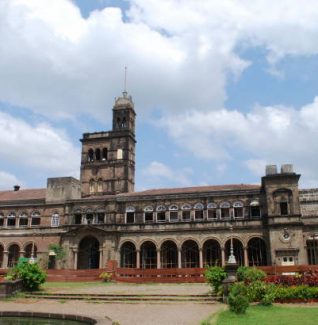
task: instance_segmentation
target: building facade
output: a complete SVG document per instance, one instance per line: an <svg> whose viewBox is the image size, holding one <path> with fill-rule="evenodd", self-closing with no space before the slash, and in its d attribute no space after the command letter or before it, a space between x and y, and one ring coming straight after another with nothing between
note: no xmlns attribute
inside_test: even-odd
<svg viewBox="0 0 318 325"><path fill-rule="evenodd" d="M13 190L0 192L0 268L11 268L21 256L34 257L45 266L73 269L103 268L111 260L116 260L121 267L144 268L169 268L202 267L206 265L224 265L230 253L230 239L233 238L234 254L240 265L273 265L318 264L318 189L298 189L300 175L294 172L292 165L284 164L279 171L275 165L267 166L259 185L240 184L147 190L135 193L135 120L136 116L132 99L125 91L122 97L117 98L114 105L112 130L107 132L86 133L81 140L82 146L80 180L71 177L49 178L45 189L21 189L16 185ZM55 264L52 245L61 247L65 256Z"/></svg>

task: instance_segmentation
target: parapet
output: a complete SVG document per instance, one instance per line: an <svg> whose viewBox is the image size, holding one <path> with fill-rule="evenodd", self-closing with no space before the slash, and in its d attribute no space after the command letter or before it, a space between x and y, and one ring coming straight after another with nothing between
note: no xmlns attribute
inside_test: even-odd
<svg viewBox="0 0 318 325"><path fill-rule="evenodd" d="M55 202L63 202L67 200L77 199L81 199L81 186L80 181L72 177L61 177L57 178L48 178L47 180L46 203Z"/></svg>
<svg viewBox="0 0 318 325"><path fill-rule="evenodd" d="M286 174L294 174L293 165L291 164L282 164L281 167L280 173L278 173L277 165L266 165L266 169L265 174L267 176L275 175Z"/></svg>

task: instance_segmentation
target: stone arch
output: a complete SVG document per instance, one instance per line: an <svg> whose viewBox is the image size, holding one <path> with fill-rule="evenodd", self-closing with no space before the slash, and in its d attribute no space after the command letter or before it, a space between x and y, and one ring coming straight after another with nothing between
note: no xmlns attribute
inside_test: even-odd
<svg viewBox="0 0 318 325"><path fill-rule="evenodd" d="M120 266L124 268L136 268L136 255L137 253L136 246L132 241L126 240L120 247Z"/></svg>
<svg viewBox="0 0 318 325"><path fill-rule="evenodd" d="M36 244L33 242L28 242L30 243L26 243L24 247L24 257L29 258L31 258L32 254L32 250L33 252L33 257L35 258L37 257L37 253L38 249Z"/></svg>
<svg viewBox="0 0 318 325"><path fill-rule="evenodd" d="M141 246L146 242L150 242L154 244L157 250L159 249L159 245L158 247L157 241L156 243L152 238L145 238L140 241L138 246L136 246L138 250L141 250Z"/></svg>
<svg viewBox="0 0 318 325"><path fill-rule="evenodd" d="M172 240L165 240L161 245L160 249L161 267L162 268L177 268L178 266L178 248L176 243Z"/></svg>
<svg viewBox="0 0 318 325"><path fill-rule="evenodd" d="M179 243L175 238L171 237L166 237L168 238L165 238L159 241L158 246L158 248L161 248L162 244L166 241L170 241L174 242L174 243L177 247L179 250L180 248L181 247Z"/></svg>
<svg viewBox="0 0 318 325"><path fill-rule="evenodd" d="M181 248L181 255L182 267L185 268L194 268L199 267L199 246L197 242L197 241L190 239L185 241L184 241Z"/></svg>
<svg viewBox="0 0 318 325"><path fill-rule="evenodd" d="M149 241L143 241L143 242L140 247L140 252L141 268L146 269L147 269L157 268L157 249L156 245L153 241L147 240Z"/></svg>
<svg viewBox="0 0 318 325"><path fill-rule="evenodd" d="M190 240L193 241L197 244L199 249L203 248L202 247L201 244L198 239L191 236L192 237L188 237L184 239L183 239L180 245L181 250L183 245L186 241Z"/></svg>
<svg viewBox="0 0 318 325"><path fill-rule="evenodd" d="M16 243L11 243L8 247L8 267L12 267L16 265L20 256L20 245L19 245Z"/></svg>
<svg viewBox="0 0 318 325"><path fill-rule="evenodd" d="M212 239L207 239L203 244L203 250L202 248L203 254L203 263L204 265L215 266L221 266L222 263L221 248L219 241L214 238Z"/></svg>
<svg viewBox="0 0 318 325"><path fill-rule="evenodd" d="M100 252L99 254L100 245L99 240L95 237L91 235L90 235L83 237L80 241L78 245L78 257L77 268L80 269L98 269L99 267L99 260Z"/></svg>
<svg viewBox="0 0 318 325"><path fill-rule="evenodd" d="M236 238L233 237L233 247L234 255L238 264L242 266L244 265L244 250L242 242L240 239ZM225 258L227 262L230 255L230 253L231 239L228 239L225 244Z"/></svg>
<svg viewBox="0 0 318 325"><path fill-rule="evenodd" d="M249 240L247 245L248 255L249 266L266 266L267 264L267 253L266 244L264 240L262 238L258 237L254 237Z"/></svg>

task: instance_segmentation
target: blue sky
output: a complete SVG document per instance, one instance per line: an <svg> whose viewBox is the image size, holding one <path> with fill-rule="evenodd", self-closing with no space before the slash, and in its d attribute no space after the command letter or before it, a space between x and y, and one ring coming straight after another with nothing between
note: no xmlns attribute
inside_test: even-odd
<svg viewBox="0 0 318 325"><path fill-rule="evenodd" d="M134 99L137 119L136 189L214 184L245 183L259 183L267 164L293 163L296 171L302 174L301 187L318 187L318 141L318 101L317 97L318 71L318 2L309 0L305 6L294 0L269 1L249 2L153 0L62 0L50 1L31 0L15 1L3 0L0 5L0 121L1 125L0 150L0 189L9 189L18 182L23 187L45 187L47 177L72 175L79 178L80 141L82 133L111 129L111 110L115 97L120 96L123 89L124 67L128 66L128 90Z"/></svg>

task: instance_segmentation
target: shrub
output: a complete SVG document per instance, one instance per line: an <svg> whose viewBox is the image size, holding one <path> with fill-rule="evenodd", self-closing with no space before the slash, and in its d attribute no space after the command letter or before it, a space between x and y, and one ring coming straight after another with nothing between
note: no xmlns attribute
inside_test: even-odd
<svg viewBox="0 0 318 325"><path fill-rule="evenodd" d="M215 292L218 292L223 280L225 279L227 275L223 268L218 266L214 266L212 267L208 267L205 272L204 275L206 279L207 282L213 287Z"/></svg>
<svg viewBox="0 0 318 325"><path fill-rule="evenodd" d="M46 274L36 263L32 264L29 263L25 261L20 261L9 273L9 275L13 280L18 279L22 279L24 289L29 291L38 290L40 285L45 282L46 278Z"/></svg>
<svg viewBox="0 0 318 325"><path fill-rule="evenodd" d="M100 280L101 279L105 282L110 282L112 279L112 274L108 272L102 272L99 276Z"/></svg>
<svg viewBox="0 0 318 325"><path fill-rule="evenodd" d="M249 300L247 296L248 289L245 285L244 283L240 282L233 284L230 289L230 293L228 299L228 303L231 311L236 312L234 313L240 314L245 313L249 305Z"/></svg>
<svg viewBox="0 0 318 325"><path fill-rule="evenodd" d="M274 302L276 297L274 292L269 292L265 294L264 295L261 300L262 301L260 301L262 305L266 306L270 306Z"/></svg>
<svg viewBox="0 0 318 325"><path fill-rule="evenodd" d="M254 267L250 267L242 266L238 268L237 273L237 277L239 281L243 281L248 283L256 281L260 281L264 280L266 276L265 272Z"/></svg>

